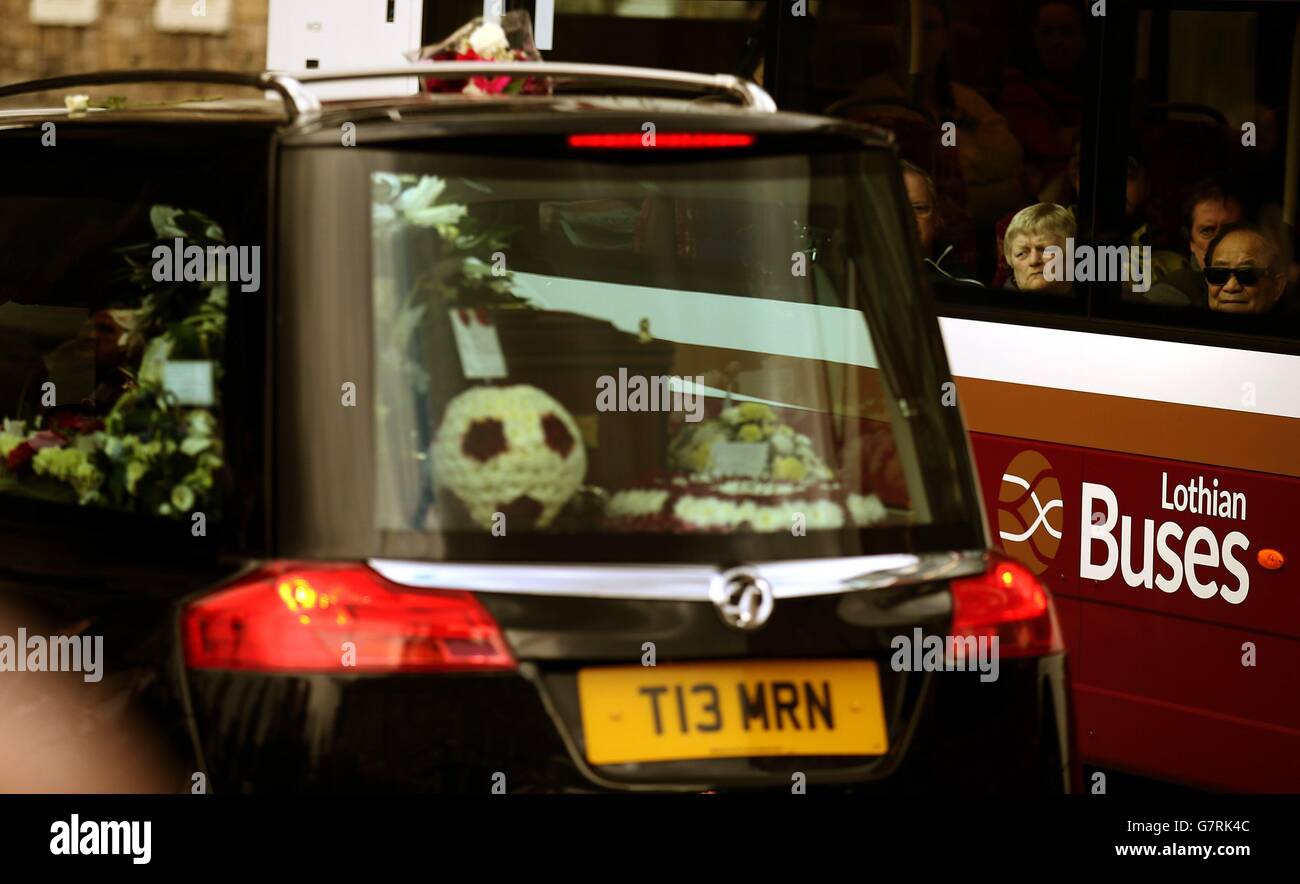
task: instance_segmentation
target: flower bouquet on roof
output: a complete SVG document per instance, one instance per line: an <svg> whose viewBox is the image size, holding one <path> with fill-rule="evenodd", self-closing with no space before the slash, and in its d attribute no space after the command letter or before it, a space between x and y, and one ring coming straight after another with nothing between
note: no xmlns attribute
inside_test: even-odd
<svg viewBox="0 0 1300 884"><path fill-rule="evenodd" d="M542 60L534 42L529 14L521 9L501 15L499 23L482 17L474 18L441 42L421 48L408 56L414 62L478 61L497 62ZM550 94L551 88L548 78L479 75L464 79L424 78L425 91L441 93L460 93L472 95L519 94Z"/></svg>

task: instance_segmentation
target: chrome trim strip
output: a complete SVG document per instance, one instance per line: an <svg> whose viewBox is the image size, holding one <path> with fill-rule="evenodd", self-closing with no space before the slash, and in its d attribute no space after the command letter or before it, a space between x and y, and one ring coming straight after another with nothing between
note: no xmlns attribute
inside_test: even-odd
<svg viewBox="0 0 1300 884"><path fill-rule="evenodd" d="M422 588L455 589L482 592L618 599L709 602L710 583L724 569L710 566L686 565L512 564L481 563L442 563L370 558L368 564L383 577L401 585ZM772 585L774 598L781 599L842 593L953 578L982 571L987 565L982 550L915 555L905 554L766 562L748 566Z"/></svg>

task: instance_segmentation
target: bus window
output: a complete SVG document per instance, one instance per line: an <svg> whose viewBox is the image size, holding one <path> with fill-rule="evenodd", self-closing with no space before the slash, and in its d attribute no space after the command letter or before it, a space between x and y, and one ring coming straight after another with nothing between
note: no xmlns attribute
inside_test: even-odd
<svg viewBox="0 0 1300 884"><path fill-rule="evenodd" d="M1136 12L1129 104L1123 126L1128 135L1122 167L1114 156L1099 168L1097 199L1103 229L1117 231L1124 241L1149 248L1150 272L1143 285L1114 285L1093 306L1099 315L1173 325L1289 337L1300 336L1300 271L1295 246L1297 172L1300 132L1288 124L1298 85L1291 61L1300 37L1294 4L1232 3L1213 9L1187 8L1180 2L1164 6L1149 2Z"/></svg>
<svg viewBox="0 0 1300 884"><path fill-rule="evenodd" d="M884 0L869 3L823 2L812 52L815 94L828 103L820 111L893 130L905 167L904 182L917 219L922 254L939 300L1057 312L1084 312L1084 295L1066 280L1047 279L1045 248L1077 237L1081 214L1078 184L1082 137L1094 104L1095 26L1085 4L1060 0L947 2L943 0Z"/></svg>

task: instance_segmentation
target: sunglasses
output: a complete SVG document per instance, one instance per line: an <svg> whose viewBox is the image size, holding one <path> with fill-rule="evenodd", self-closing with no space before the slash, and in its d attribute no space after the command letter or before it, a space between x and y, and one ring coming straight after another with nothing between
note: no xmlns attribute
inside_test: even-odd
<svg viewBox="0 0 1300 884"><path fill-rule="evenodd" d="M1235 275L1239 283L1244 286L1253 286L1267 275L1266 268L1250 267L1223 267L1211 266L1204 268L1204 276L1209 284L1217 286L1225 285L1230 277Z"/></svg>

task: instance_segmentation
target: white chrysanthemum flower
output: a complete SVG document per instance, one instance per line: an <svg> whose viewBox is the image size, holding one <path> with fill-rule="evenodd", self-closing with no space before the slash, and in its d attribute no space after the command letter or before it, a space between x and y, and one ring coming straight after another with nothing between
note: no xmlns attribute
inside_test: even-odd
<svg viewBox="0 0 1300 884"><path fill-rule="evenodd" d="M631 489L615 493L607 503L605 513L609 517L635 517L658 514L670 494L664 490L642 489Z"/></svg>
<svg viewBox="0 0 1300 884"><path fill-rule="evenodd" d="M103 474L89 462L87 453L77 448L45 448L38 451L33 458L32 463L33 472L38 475L50 477L71 485L83 502L94 494L103 480Z"/></svg>
<svg viewBox="0 0 1300 884"><path fill-rule="evenodd" d="M784 507L772 506L757 506L751 520L751 527L755 532L772 533L789 529L793 523L791 515L796 510L787 511Z"/></svg>
<svg viewBox="0 0 1300 884"><path fill-rule="evenodd" d="M887 509L876 494L864 495L853 493L848 496L848 506L854 522L859 527L867 527L882 521L888 516Z"/></svg>
<svg viewBox="0 0 1300 884"><path fill-rule="evenodd" d="M790 506L804 512L807 518L806 524L809 529L835 529L843 527L845 522L843 510L840 505L828 500L792 502Z"/></svg>
<svg viewBox="0 0 1300 884"><path fill-rule="evenodd" d="M474 521L485 529L493 529L495 513L506 513L508 532L512 513L525 519L525 528L548 526L580 486L586 471L586 454L580 431L569 412L549 394L530 385L474 388L458 395L448 404L430 452L436 484L449 489L463 502Z"/></svg>
<svg viewBox="0 0 1300 884"><path fill-rule="evenodd" d="M750 518L755 508L752 502L737 503L714 497L703 497L687 496L678 500L674 507L674 515L685 523L702 528L734 528Z"/></svg>

